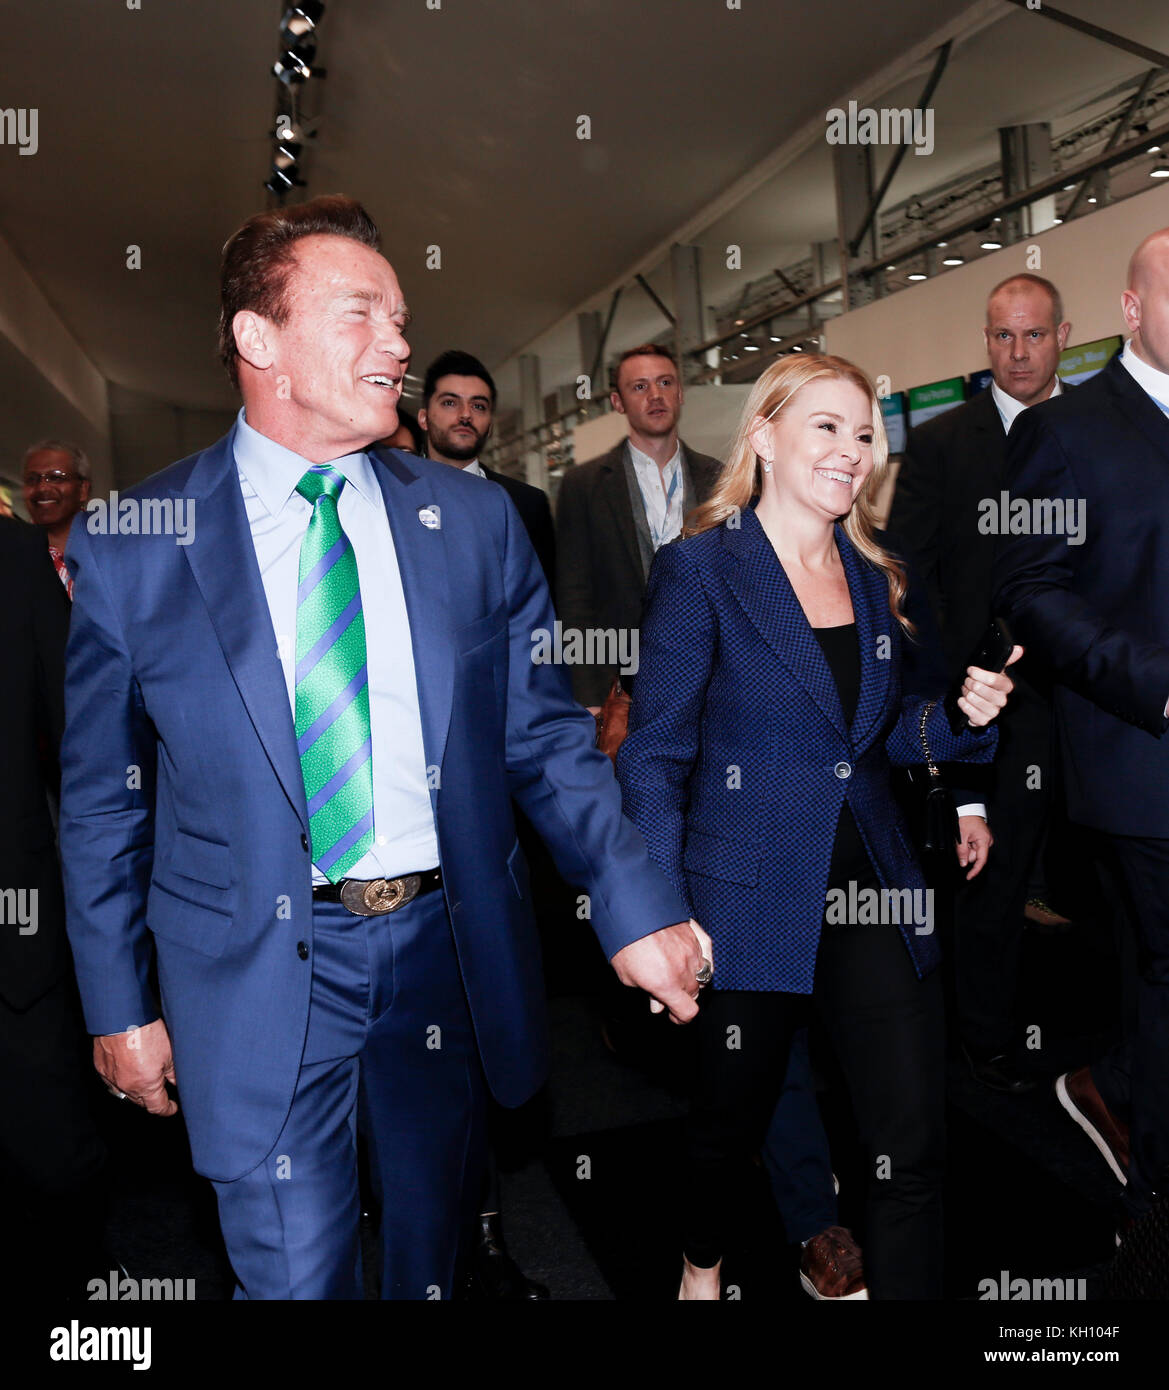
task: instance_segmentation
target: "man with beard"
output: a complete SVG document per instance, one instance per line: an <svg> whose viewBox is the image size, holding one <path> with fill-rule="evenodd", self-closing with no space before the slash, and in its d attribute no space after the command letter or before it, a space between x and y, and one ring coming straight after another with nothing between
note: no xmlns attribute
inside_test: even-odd
<svg viewBox="0 0 1169 1390"><path fill-rule="evenodd" d="M555 543L551 513L547 496L541 489L483 466L478 456L490 435L497 396L495 384L485 366L476 357L458 350L449 350L440 355L426 371L423 394L424 406L419 412L419 423L427 436L427 456L501 485L514 503L535 550L551 591L555 589Z"/></svg>

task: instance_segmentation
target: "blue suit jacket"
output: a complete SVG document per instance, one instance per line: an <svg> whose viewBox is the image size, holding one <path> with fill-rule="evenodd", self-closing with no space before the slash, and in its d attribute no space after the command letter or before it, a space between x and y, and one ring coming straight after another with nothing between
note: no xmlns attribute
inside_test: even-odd
<svg viewBox="0 0 1169 1390"><path fill-rule="evenodd" d="M861 688L853 725L846 725L830 668L753 508L743 512L739 528L721 526L659 550L651 571L630 731L617 759L626 812L644 832L652 854L713 941L717 984L723 988L811 993L837 821L846 798L882 887L922 889L926 885L890 787L890 767L923 763L918 727L924 694L902 694L902 630L890 613L886 578L860 558L839 526L835 532L854 607L861 657ZM990 761L997 739L994 728L954 738L940 705L927 722L927 737L935 760ZM901 929L919 975L935 966L940 956L934 935L916 935L912 922Z"/></svg>
<svg viewBox="0 0 1169 1390"><path fill-rule="evenodd" d="M1017 640L1036 649L1053 671L1069 814L1076 821L1119 835L1169 838L1169 721L1163 716L1169 689L1169 421L1116 357L1078 390L1023 411L1008 435L1008 486L1012 498L1070 502L1085 509L1085 543L1069 546L1065 534L1018 534L999 539L996 605L1008 615Z"/></svg>
<svg viewBox="0 0 1169 1390"><path fill-rule="evenodd" d="M160 1016L148 981L151 956L156 954L163 1015L171 1032L180 1094L199 1171L231 1181L254 1167L274 1144L293 1096L307 1024L312 966L298 957L297 942L310 939L312 911L305 797L287 693L228 435L209 449L174 465L124 496L194 498L195 540L182 547L171 536L93 535L79 522L68 549L77 585L68 650L61 825L70 935L88 1028L94 1034L122 1031ZM687 915L622 812L609 761L594 748L594 722L573 699L565 671L531 662L533 631L554 624L548 589L523 526L505 491L444 465L394 451L375 457L409 613L427 764L441 768L432 796L446 893L461 968L489 1085L503 1104L518 1105L539 1086L547 1070L542 975L526 870L515 836L512 796L547 840L561 874L590 893L592 924L607 954ZM441 511L439 530L420 524L417 512L432 505Z"/></svg>

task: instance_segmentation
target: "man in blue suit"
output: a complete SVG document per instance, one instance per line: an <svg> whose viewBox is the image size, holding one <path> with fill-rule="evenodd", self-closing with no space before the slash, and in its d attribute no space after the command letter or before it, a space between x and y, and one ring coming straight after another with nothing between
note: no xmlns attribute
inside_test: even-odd
<svg viewBox="0 0 1169 1390"><path fill-rule="evenodd" d="M1169 228L1148 237L1134 252L1121 305L1131 337L1122 352L1077 392L1026 411L1009 437L1008 471L1013 510L1030 522L1001 542L996 595L1018 638L1048 662L1056 680L1055 702L1064 761L1069 817L1102 833L1115 857L1125 901L1141 950L1134 1008L1122 1047L1091 1065L1058 1078L1059 1101L1097 1148L1121 1184L1128 1216L1138 1220L1169 1181L1169 738L1169 528Z"/></svg>
<svg viewBox="0 0 1169 1390"><path fill-rule="evenodd" d="M448 1298L464 1223L478 1197L485 1089L507 1106L524 1102L545 1078L546 1044L538 944L510 805L513 796L547 840L564 877L588 890L592 925L623 982L642 987L679 1022L693 1016L705 943L621 810L619 790L562 670L533 662L533 633L553 627L552 605L535 555L508 496L441 464L366 447L395 429L410 315L373 223L357 203L336 196L254 216L226 244L221 279L220 350L245 404L227 437L123 495L116 513L93 513L69 543L76 592L68 655L61 828L70 935L97 1068L111 1091L160 1115L175 1112L174 1082L187 1120L195 1167L213 1181L239 1298L360 1297L356 1128L359 1103L383 1194L382 1297ZM159 524L183 509L181 537Z"/></svg>

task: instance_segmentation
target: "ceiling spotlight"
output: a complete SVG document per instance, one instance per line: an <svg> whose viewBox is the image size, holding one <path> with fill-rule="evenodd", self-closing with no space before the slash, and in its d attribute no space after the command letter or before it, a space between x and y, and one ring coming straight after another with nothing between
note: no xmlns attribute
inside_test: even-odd
<svg viewBox="0 0 1169 1390"><path fill-rule="evenodd" d="M315 42L310 39L288 46L275 64L273 70L276 77L287 85L294 85L307 80L315 75L320 76L320 72L315 73L311 65L315 56L316 49Z"/></svg>
<svg viewBox="0 0 1169 1390"><path fill-rule="evenodd" d="M907 278L911 281L922 281L928 278L927 275L921 272L915 272L909 274Z"/></svg>
<svg viewBox="0 0 1169 1390"><path fill-rule="evenodd" d="M274 168L281 172L295 170L301 154L301 145L292 141L283 141L277 146L273 161Z"/></svg>
<svg viewBox="0 0 1169 1390"><path fill-rule="evenodd" d="M782 338L778 336L774 335L769 335L769 341L776 343L781 342Z"/></svg>
<svg viewBox="0 0 1169 1390"><path fill-rule="evenodd" d="M799 344L793 346L791 350L795 352L803 352L803 347Z"/></svg>
<svg viewBox="0 0 1169 1390"><path fill-rule="evenodd" d="M1153 145L1147 149L1147 153L1151 154L1155 154L1161 151L1161 145Z"/></svg>
<svg viewBox="0 0 1169 1390"><path fill-rule="evenodd" d="M748 333L744 331L739 336L744 339L749 337Z"/></svg>
<svg viewBox="0 0 1169 1390"><path fill-rule="evenodd" d="M1150 171L1150 177L1157 178L1169 178L1169 165L1162 163Z"/></svg>
<svg viewBox="0 0 1169 1390"><path fill-rule="evenodd" d="M941 241L936 243L936 247L940 249L945 247L949 244L945 241Z"/></svg>
<svg viewBox="0 0 1169 1390"><path fill-rule="evenodd" d="M1071 191L1076 187L1075 183L1070 183L1063 186L1063 191Z"/></svg>
<svg viewBox="0 0 1169 1390"><path fill-rule="evenodd" d="M893 264L885 265L885 271L888 272L894 271L897 267Z"/></svg>
<svg viewBox="0 0 1169 1390"><path fill-rule="evenodd" d="M274 165L271 173L264 186L269 192L278 195L286 194L293 187L305 187L304 181L297 176L295 165L285 169L278 168Z"/></svg>
<svg viewBox="0 0 1169 1390"><path fill-rule="evenodd" d="M979 244L982 250L994 250L1001 249L1003 243L993 240L985 240Z"/></svg>
<svg viewBox="0 0 1169 1390"><path fill-rule="evenodd" d="M744 345L744 351L759 351L760 349L757 345L749 343Z"/></svg>
<svg viewBox="0 0 1169 1390"><path fill-rule="evenodd" d="M1096 204L1098 199L1094 196L1089 196L1087 200L1088 204Z"/></svg>
<svg viewBox="0 0 1169 1390"><path fill-rule="evenodd" d="M1065 220L1061 217L1056 217L1052 219L1054 224L1062 224Z"/></svg>
<svg viewBox="0 0 1169 1390"><path fill-rule="evenodd" d="M316 0L304 0L304 3L291 7L286 11L281 24L281 43L290 46L305 36L312 33L319 22L326 6Z"/></svg>
<svg viewBox="0 0 1169 1390"><path fill-rule="evenodd" d="M740 327L744 324L745 320L741 319L736 319L734 322L736 327Z"/></svg>
<svg viewBox="0 0 1169 1390"><path fill-rule="evenodd" d="M956 266L964 264L964 258L955 256L944 258L942 264L945 266Z"/></svg>

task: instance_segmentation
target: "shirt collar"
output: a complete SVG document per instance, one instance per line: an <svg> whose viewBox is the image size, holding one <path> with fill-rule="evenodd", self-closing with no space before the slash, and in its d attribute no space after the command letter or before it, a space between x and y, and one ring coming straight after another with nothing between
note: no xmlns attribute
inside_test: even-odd
<svg viewBox="0 0 1169 1390"><path fill-rule="evenodd" d="M1015 419L1028 407L1004 391L992 380L989 388L1003 424L1004 429L1008 434ZM1052 391L1047 400L1062 394L1062 384L1057 374Z"/></svg>
<svg viewBox="0 0 1169 1390"><path fill-rule="evenodd" d="M246 422L244 407L238 413L233 446L237 468L247 479L270 515L277 515L292 496L300 479L313 463L259 432ZM377 506L380 492L370 461L364 452L357 452L328 461L366 502Z"/></svg>
<svg viewBox="0 0 1169 1390"><path fill-rule="evenodd" d="M652 457L642 451L634 445L631 438L627 438L627 442L634 465L643 469L657 469L658 465ZM670 471L681 462L681 444L679 439L672 457L667 462L663 471Z"/></svg>
<svg viewBox="0 0 1169 1390"><path fill-rule="evenodd" d="M1136 354L1130 338L1126 343L1121 356L1122 364L1141 388L1165 411L1169 411L1169 375L1152 366Z"/></svg>
<svg viewBox="0 0 1169 1390"><path fill-rule="evenodd" d="M480 477L485 478L487 477L479 460L476 458L462 465L462 470Z"/></svg>

